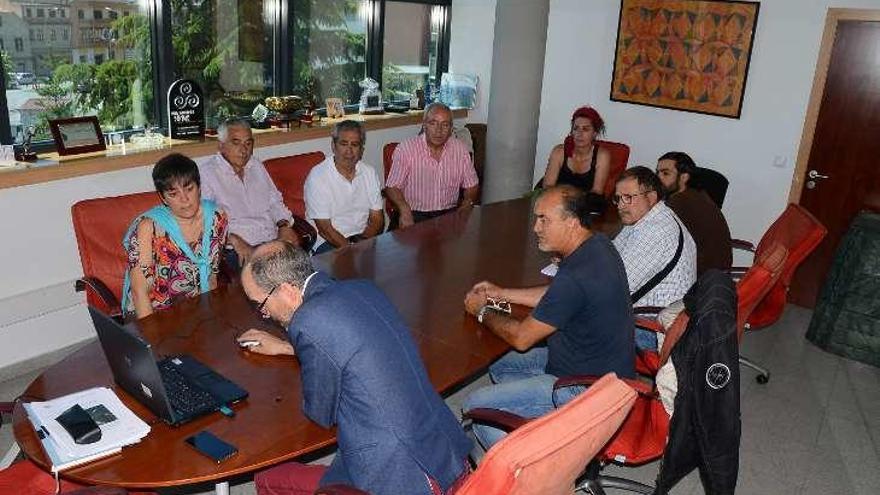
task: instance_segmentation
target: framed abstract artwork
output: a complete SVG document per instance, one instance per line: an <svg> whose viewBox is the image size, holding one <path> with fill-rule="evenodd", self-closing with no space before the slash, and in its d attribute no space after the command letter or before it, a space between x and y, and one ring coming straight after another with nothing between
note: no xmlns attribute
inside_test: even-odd
<svg viewBox="0 0 880 495"><path fill-rule="evenodd" d="M621 0L621 5L611 93L611 100L736 118L740 116L759 9L759 2L710 0Z"/></svg>

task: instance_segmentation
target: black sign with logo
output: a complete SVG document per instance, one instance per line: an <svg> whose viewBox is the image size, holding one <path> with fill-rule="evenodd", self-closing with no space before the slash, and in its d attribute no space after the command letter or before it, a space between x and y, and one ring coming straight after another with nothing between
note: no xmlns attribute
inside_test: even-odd
<svg viewBox="0 0 880 495"><path fill-rule="evenodd" d="M204 136L205 130L204 104L202 91L196 82L188 79L181 79L172 83L169 89L167 99L169 122L169 135L171 139L200 139Z"/></svg>

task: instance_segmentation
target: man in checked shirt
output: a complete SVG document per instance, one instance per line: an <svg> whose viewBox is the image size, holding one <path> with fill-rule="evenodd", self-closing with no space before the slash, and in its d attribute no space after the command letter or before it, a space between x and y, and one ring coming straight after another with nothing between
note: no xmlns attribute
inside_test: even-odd
<svg viewBox="0 0 880 495"><path fill-rule="evenodd" d="M623 228L613 241L624 263L634 306L655 306L664 307L682 298L696 280L696 247L691 235L678 217L662 200L662 184L654 172L646 167L638 166L626 170L617 180L612 201L618 209ZM636 328L636 349L657 349L656 333Z"/></svg>

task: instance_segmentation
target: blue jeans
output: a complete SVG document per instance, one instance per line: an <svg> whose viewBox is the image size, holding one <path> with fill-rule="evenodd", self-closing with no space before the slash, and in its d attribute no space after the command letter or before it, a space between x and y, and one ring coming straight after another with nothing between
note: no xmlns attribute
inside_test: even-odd
<svg viewBox="0 0 880 495"><path fill-rule="evenodd" d="M528 418L539 417L563 405L585 390L587 387L577 386L562 388L554 392L553 385L558 377L545 373L548 356L548 348L543 347L532 349L524 353L511 351L490 367L489 374L494 384L477 390L468 396L462 408L466 411L476 408L490 408L503 410ZM506 432L489 426L473 424L473 432L482 447L487 450L504 436Z"/></svg>
<svg viewBox="0 0 880 495"><path fill-rule="evenodd" d="M658 351L658 343L657 334L654 332L640 328L635 328L635 344L636 350L645 350Z"/></svg>

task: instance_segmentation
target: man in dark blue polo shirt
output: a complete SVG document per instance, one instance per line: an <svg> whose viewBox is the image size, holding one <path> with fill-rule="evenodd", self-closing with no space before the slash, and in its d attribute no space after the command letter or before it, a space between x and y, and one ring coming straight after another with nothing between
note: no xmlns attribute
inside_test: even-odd
<svg viewBox="0 0 880 495"><path fill-rule="evenodd" d="M550 285L519 289L501 288L489 282L478 282L465 298L465 309L515 349L491 366L489 372L494 385L477 390L466 399L463 410L483 407L500 409L526 417L538 417L564 404L583 391L584 387L567 387L554 392L553 385L558 377L574 375L601 375L612 371L621 377L634 377L633 320L628 283L623 262L608 237L590 230L590 208L588 196L569 185L545 189L534 206L536 232L540 251L558 253L562 258L556 275ZM487 298L533 307L531 315L520 321L487 305ZM505 434L500 430L482 425L474 425L474 432L483 447L487 450Z"/></svg>

